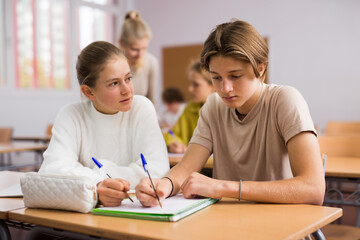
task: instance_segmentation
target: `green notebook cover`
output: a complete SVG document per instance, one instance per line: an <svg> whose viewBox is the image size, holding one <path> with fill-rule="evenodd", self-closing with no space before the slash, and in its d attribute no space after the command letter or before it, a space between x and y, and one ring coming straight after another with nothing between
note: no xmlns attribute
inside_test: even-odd
<svg viewBox="0 0 360 240"><path fill-rule="evenodd" d="M138 200L134 196L134 204L129 199L125 199L120 206L114 207L108 207L96 208L92 210L92 214L99 215L114 216L119 217L141 219L149 220L162 221L174 222L179 220L208 206L218 201L219 199L206 198L196 199L185 199L181 193L170 198L166 199L162 201L163 209L159 206L150 208L142 206Z"/></svg>

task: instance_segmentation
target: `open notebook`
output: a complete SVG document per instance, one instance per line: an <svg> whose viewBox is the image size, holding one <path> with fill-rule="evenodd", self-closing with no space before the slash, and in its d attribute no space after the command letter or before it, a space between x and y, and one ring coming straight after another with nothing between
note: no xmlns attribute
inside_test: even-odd
<svg viewBox="0 0 360 240"><path fill-rule="evenodd" d="M185 199L181 193L170 198L166 199L162 201L163 209L159 206L154 207L150 208L142 206L138 200L134 196L134 204L129 199L125 199L120 206L114 207L107 207L97 208L92 210L92 214L99 215L103 215L121 217L130 218L172 222L177 221L208 206L214 203L220 199L205 198L197 199Z"/></svg>

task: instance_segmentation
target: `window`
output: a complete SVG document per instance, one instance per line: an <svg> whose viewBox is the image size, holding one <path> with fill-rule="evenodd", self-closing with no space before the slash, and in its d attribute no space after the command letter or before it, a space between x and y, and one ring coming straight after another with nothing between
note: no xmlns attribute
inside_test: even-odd
<svg viewBox="0 0 360 240"><path fill-rule="evenodd" d="M14 60L14 83L15 89L43 89L66 90L71 89L70 72L74 75L71 69L75 63L76 56L80 50L93 41L100 40L108 41L114 43L116 42L115 36L117 31L119 4L118 0L12 0L13 13L11 17L13 24ZM4 69L9 69L4 67L3 58L1 58L0 73L0 86L4 84ZM0 49L3 53L4 38L3 29L0 25Z"/></svg>
<svg viewBox="0 0 360 240"><path fill-rule="evenodd" d="M15 55L16 87L24 89L28 88L51 89L65 89L69 88L69 82L68 45L68 9L67 2L62 0L14 0L16 15L14 21Z"/></svg>
<svg viewBox="0 0 360 240"><path fill-rule="evenodd" d="M79 50L80 50L87 46L91 42L100 40L114 43L116 41L115 37L116 33L116 24L117 16L113 10L114 10L113 6L117 4L117 1L105 0L86 0L79 8L79 21L77 26L79 35L78 37L79 41ZM89 4L84 3L89 1Z"/></svg>

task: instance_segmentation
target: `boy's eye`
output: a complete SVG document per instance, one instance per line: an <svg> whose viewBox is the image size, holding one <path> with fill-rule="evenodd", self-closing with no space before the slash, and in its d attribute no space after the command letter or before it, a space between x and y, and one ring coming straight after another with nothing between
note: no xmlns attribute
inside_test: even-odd
<svg viewBox="0 0 360 240"><path fill-rule="evenodd" d="M237 79L235 78L239 78L243 75L234 75L230 77Z"/></svg>
<svg viewBox="0 0 360 240"><path fill-rule="evenodd" d="M115 82L110 83L109 86L114 86L118 84L119 83L115 81Z"/></svg>

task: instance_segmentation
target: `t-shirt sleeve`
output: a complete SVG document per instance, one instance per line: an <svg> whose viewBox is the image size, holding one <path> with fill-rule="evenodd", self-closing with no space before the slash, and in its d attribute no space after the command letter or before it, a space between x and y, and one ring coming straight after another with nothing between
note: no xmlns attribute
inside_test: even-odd
<svg viewBox="0 0 360 240"><path fill-rule="evenodd" d="M285 145L293 137L299 133L307 131L312 132L317 135L310 113L309 108L305 100L301 94L294 88L286 86L279 89L278 95L276 101L275 108L278 126L279 130L285 141Z"/></svg>
<svg viewBox="0 0 360 240"><path fill-rule="evenodd" d="M193 133L193 135L189 143L190 144L194 143L197 144L204 146L206 148L211 152L213 152L213 140L211 132L210 123L210 109L214 109L214 107L210 107L213 105L211 100L209 96L207 100L200 110L199 115L199 117L197 125Z"/></svg>

